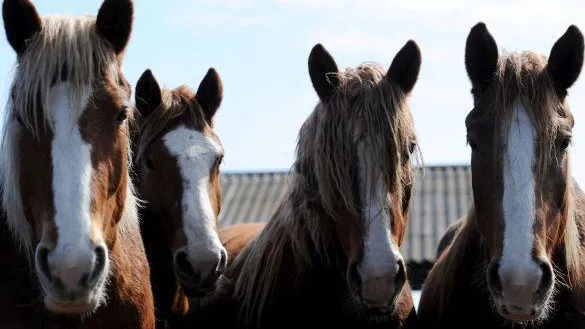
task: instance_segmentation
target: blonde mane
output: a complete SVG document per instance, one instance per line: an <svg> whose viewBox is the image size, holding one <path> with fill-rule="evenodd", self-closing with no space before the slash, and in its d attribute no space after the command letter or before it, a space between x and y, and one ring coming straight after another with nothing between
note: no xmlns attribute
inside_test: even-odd
<svg viewBox="0 0 585 329"><path fill-rule="evenodd" d="M366 63L356 69L349 69L338 74L339 87L328 103L320 102L300 129L296 151L297 157L291 176L290 189L279 207L257 239L248 246L234 262L235 297L242 300L241 312L247 322L258 321L276 287L281 268L288 251L292 254L295 272L291 275L297 279L304 273L318 265L314 263L316 254L325 262L325 266L340 266L340 260L330 253L332 247L339 249L339 244L334 225L346 225L349 231L361 238L363 234L363 225L361 219L361 203L354 190L355 180L358 176L356 138L371 138L371 154L377 156L383 168L393 169L383 171L383 180L400 201L403 197L401 187L413 184L414 168L404 171L402 165L403 156L416 138L413 121L406 101L407 97L399 88L385 78L386 71L377 64ZM394 230L404 232L406 223L398 223ZM356 137L356 125L361 129Z"/></svg>
<svg viewBox="0 0 585 329"><path fill-rule="evenodd" d="M28 41L26 51L18 56L15 75L10 88L11 92L4 114L2 138L0 142L0 183L2 187L2 203L10 230L20 248L30 258L32 254L32 231L25 218L20 193L19 155L21 151L18 147L19 136L23 125L38 139L41 120L45 128L53 128L49 103L49 90L54 83L65 77L69 86L71 107L77 111L76 115L80 116L85 106L81 106L83 98L95 84L100 82L103 77L118 82L121 74L120 65L121 56L116 55L109 43L98 34L95 23L95 16L44 16L42 20L42 29ZM137 216L134 190L131 180L128 180L128 189L123 221L137 221ZM130 143L128 156L131 160Z"/></svg>
<svg viewBox="0 0 585 329"><path fill-rule="evenodd" d="M556 154L555 142L561 127L561 119L572 117L566 101L559 101L552 82L546 71L547 57L527 51L519 53L506 53L500 54L494 82L482 97L482 103L476 104L475 113L470 115L470 120L494 120L494 126L498 130L494 133L495 143L500 143L501 138L508 129L512 121L512 108L517 100L522 102L535 128L536 138L541 141L549 141L549 143L537 143L541 156L536 164L535 177L540 183L546 179L550 164L560 160ZM434 270L441 274L437 279L440 283L428 281L425 285L431 300L439 306L439 312L449 304L455 280L441 280L445 278L454 278L459 266L465 262L463 258L469 248L476 249L476 246L470 246L470 235L478 230L475 210L471 208L465 221L454 237L448 252L443 252L444 260L438 261L440 265ZM549 237L551 245L555 248L562 244L564 248L565 260L568 272L567 280L570 285L583 286L584 277L581 259L581 243L574 208L574 187L568 161L566 165L568 181L563 201L561 220L565 221L556 236ZM486 275L484 271L477 275ZM495 163L500 159L494 159Z"/></svg>

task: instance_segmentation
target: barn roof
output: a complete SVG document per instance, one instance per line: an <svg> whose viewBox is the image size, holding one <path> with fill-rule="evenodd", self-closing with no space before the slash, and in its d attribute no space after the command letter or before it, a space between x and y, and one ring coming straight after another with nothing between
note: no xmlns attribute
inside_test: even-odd
<svg viewBox="0 0 585 329"><path fill-rule="evenodd" d="M470 167L466 165L449 165L445 166L428 166L417 174L411 207L407 237L401 249L406 260L418 262L434 260L436 248L441 237L449 224L465 214L471 202ZM275 171L273 172L234 173L223 173L221 178L223 202L220 217L220 225L223 227L242 222L267 221L275 210L279 201L287 190L289 175L287 171Z"/></svg>

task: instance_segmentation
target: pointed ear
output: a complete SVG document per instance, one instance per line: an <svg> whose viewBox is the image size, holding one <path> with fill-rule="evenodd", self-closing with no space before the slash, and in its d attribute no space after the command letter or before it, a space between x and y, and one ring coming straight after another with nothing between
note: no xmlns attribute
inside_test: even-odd
<svg viewBox="0 0 585 329"><path fill-rule="evenodd" d="M22 54L26 48L26 42L36 33L41 30L42 25L40 16L38 14L33 4L28 0L4 0L2 10L4 24L8 42L17 54Z"/></svg>
<svg viewBox="0 0 585 329"><path fill-rule="evenodd" d="M465 64L468 75L474 89L483 90L491 83L497 70L498 54L498 50L497 45L494 39L487 29L485 23L479 22L471 29L466 42L465 55Z"/></svg>
<svg viewBox="0 0 585 329"><path fill-rule="evenodd" d="M579 76L583 65L584 53L584 38L582 33L575 25L571 25L561 37L556 41L551 50L548 61L547 68L557 92L562 96L566 95L566 91L575 83Z"/></svg>
<svg viewBox="0 0 585 329"><path fill-rule="evenodd" d="M338 73L338 68L336 63L333 58L320 42L313 47L310 53L308 61L309 73L313 86L321 101L325 102L329 100L340 83L333 73Z"/></svg>
<svg viewBox="0 0 585 329"><path fill-rule="evenodd" d="M137 109L141 116L145 118L152 114L155 109L161 104L162 100L162 95L161 90L157 81L153 75L150 69L146 69L139 79L136 85L135 98L136 109Z"/></svg>
<svg viewBox="0 0 585 329"><path fill-rule="evenodd" d="M124 51L130 38L133 22L133 2L130 0L105 0L99 10L96 21L97 29L104 38L109 41L113 47L115 52L118 54Z"/></svg>
<svg viewBox="0 0 585 329"><path fill-rule="evenodd" d="M207 122L213 127L213 118L221 103L223 96L223 85L220 76L214 68L210 68L201 82L196 93L196 101L201 105Z"/></svg>
<svg viewBox="0 0 585 329"><path fill-rule="evenodd" d="M412 90L418 79L422 59L421 58L421 52L419 47L415 41L409 40L396 55L393 60L386 75L387 79L395 83L407 94Z"/></svg>

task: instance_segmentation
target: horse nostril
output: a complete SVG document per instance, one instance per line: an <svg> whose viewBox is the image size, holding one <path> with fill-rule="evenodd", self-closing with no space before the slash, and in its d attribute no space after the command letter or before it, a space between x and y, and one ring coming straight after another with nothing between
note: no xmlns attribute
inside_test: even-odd
<svg viewBox="0 0 585 329"><path fill-rule="evenodd" d="M498 271L499 267L499 263L493 263L488 266L487 280L488 284L488 286L492 291L498 295L500 295L502 291L502 287L501 282Z"/></svg>
<svg viewBox="0 0 585 329"><path fill-rule="evenodd" d="M102 276L106 268L107 254L106 248L103 246L99 246L94 249L95 257L95 262L92 271L88 274L84 274L80 280L80 284L83 286L90 286L96 283Z"/></svg>
<svg viewBox="0 0 585 329"><path fill-rule="evenodd" d="M36 256L37 260L38 270L49 282L53 282L54 280L50 272L49 264L48 263L49 249L43 246L39 246L37 250L37 254Z"/></svg>
<svg viewBox="0 0 585 329"><path fill-rule="evenodd" d="M403 260L399 259L397 262L398 268L398 270L395 277L396 293L397 293L402 290L402 288L406 281L406 268Z"/></svg>
<svg viewBox="0 0 585 329"><path fill-rule="evenodd" d="M220 260L217 267L216 272L217 276L221 275L226 269L227 266L228 256L226 251L223 247L220 252Z"/></svg>
<svg viewBox="0 0 585 329"><path fill-rule="evenodd" d="M546 292L550 288L553 283L553 271L550 263L548 262L544 261L539 264L542 274L541 279L537 292L538 293Z"/></svg>
<svg viewBox="0 0 585 329"><path fill-rule="evenodd" d="M195 277L195 273L189 261L188 260L187 255L185 251L180 250L176 252L174 260L176 270L177 270L180 275L181 273L181 277L186 278L193 278Z"/></svg>
<svg viewBox="0 0 585 329"><path fill-rule="evenodd" d="M348 279L349 283L353 286L356 291L360 291L361 289L361 284L362 284L360 275L357 267L357 263L353 262L349 265L348 272Z"/></svg>

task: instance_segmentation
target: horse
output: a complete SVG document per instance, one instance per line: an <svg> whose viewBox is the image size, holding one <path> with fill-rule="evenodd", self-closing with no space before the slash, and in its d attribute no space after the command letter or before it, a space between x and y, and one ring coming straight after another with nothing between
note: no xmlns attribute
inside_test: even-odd
<svg viewBox="0 0 585 329"><path fill-rule="evenodd" d="M461 217L447 227L440 240L437 247L435 260L439 259L441 254L449 247L460 228L462 227L465 221L465 217Z"/></svg>
<svg viewBox="0 0 585 329"><path fill-rule="evenodd" d="M224 228L221 228L218 233L222 245L226 248L228 255L228 259L227 266L230 266L239 255L257 236L267 224L263 222L249 222L247 223L242 223L234 224Z"/></svg>
<svg viewBox="0 0 585 329"><path fill-rule="evenodd" d="M574 120L568 104L568 91L579 77L583 63L584 41L582 32L572 24L553 45L548 56L530 51L499 53L497 44L484 22L478 22L468 33L465 51L465 65L472 87L474 106L465 119L468 144L471 150L471 162L473 202L465 217L451 226L454 233L431 270L424 285L418 311L420 324L429 328L451 328L465 325L484 328L583 328L585 324L585 249L585 195L571 176L569 148Z"/></svg>
<svg viewBox="0 0 585 329"><path fill-rule="evenodd" d="M223 89L220 77L214 68L210 68L194 94L186 84L173 89L162 89L150 69L145 70L136 84L135 101L137 111L132 131L132 140L136 155L134 163L134 178L140 198L145 202L140 211L142 236L151 268L151 276L157 313L157 327L164 328L166 322L177 321L189 311L189 298L202 298L214 292L216 280L226 267L228 255L218 236L218 216L221 208L220 167L224 154L223 145L214 130L214 117L222 101Z"/></svg>
<svg viewBox="0 0 585 329"><path fill-rule="evenodd" d="M0 158L0 186L2 190L0 239L0 328L154 328L154 307L149 276L149 268L140 234L135 197L128 170L131 154L129 149L128 122L133 114L130 107L131 87L120 70L133 25L133 3L128 0L104 0L96 16L40 16L32 2L25 0L3 0L2 11L7 41L17 54L17 63L3 122Z"/></svg>
<svg viewBox="0 0 585 329"><path fill-rule="evenodd" d="M308 61L309 74L319 101L299 131L295 161L291 171L291 184L286 195L262 230L241 252L218 281L222 294L216 295L213 301L197 310L193 327L207 323L238 328L274 328L282 325L301 326L320 324L364 327L411 328L416 324L416 315L407 279L405 263L399 251L405 233L416 167L412 164L418 152L416 131L407 100L418 78L421 62L420 48L410 39L396 55L388 70L375 63L364 63L358 67L339 72L336 62L322 44L316 44L311 50Z"/></svg>

